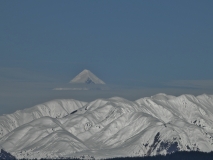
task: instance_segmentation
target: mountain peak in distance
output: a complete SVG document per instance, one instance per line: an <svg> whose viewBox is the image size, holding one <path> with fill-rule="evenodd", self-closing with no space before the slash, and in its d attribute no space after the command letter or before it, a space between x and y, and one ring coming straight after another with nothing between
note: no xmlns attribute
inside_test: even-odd
<svg viewBox="0 0 213 160"><path fill-rule="evenodd" d="M78 83L93 84L105 84L105 82L104 82L96 76L90 71L86 69L81 72L74 78L69 82L72 83Z"/></svg>

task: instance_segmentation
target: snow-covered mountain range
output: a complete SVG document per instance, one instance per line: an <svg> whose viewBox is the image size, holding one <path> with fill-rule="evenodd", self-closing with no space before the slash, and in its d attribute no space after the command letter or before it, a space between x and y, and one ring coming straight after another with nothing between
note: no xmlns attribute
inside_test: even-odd
<svg viewBox="0 0 213 160"><path fill-rule="evenodd" d="M83 155L88 157L103 158L129 156L143 156L161 154L165 154L177 151L191 151L191 150L208 152L213 150L213 95L201 95L196 97L192 95L182 95L178 97L164 94L158 94L151 97L142 98L135 101L130 101L119 97L115 97L107 99L100 99L90 102L83 102L71 99L67 100L55 100L7 115L0 116L0 147L18 158L47 158L70 157L79 157Z"/></svg>

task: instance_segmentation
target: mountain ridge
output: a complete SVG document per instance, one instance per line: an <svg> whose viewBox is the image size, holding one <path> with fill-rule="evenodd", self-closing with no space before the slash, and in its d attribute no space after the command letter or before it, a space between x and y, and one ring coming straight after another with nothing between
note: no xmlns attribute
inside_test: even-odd
<svg viewBox="0 0 213 160"><path fill-rule="evenodd" d="M160 154L164 155L178 151L199 151L208 152L213 151L213 95L202 95L198 96L188 95L182 95L177 97L160 93L150 97L141 98L135 101L130 101L120 97L114 97L107 99L98 99L91 102L82 102L70 103L75 100L70 100L69 103L64 103L68 100L64 100L63 104L67 106L67 111L70 107L68 114L61 114L61 116L56 116L57 114L48 115L46 110L42 110L43 115L24 124L16 123L20 125L1 136L0 143L1 148L2 148L18 158L50 158L69 157L80 157L83 155L88 155L97 158L105 158L133 156L151 156ZM13 123L14 118L10 114L7 125L1 125L3 130ZM58 113L57 107L50 107L53 113ZM54 105L58 101L52 101ZM64 107L57 106L61 109ZM16 144L15 146L10 144Z"/></svg>

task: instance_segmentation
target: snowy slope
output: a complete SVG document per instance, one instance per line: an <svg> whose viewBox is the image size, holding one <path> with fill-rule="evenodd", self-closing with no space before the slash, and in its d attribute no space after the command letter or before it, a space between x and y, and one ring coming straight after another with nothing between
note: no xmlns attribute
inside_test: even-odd
<svg viewBox="0 0 213 160"><path fill-rule="evenodd" d="M59 118L63 117L80 108L86 104L86 102L83 102L71 99L67 100L66 99L62 99L60 100L56 100L50 101L39 105L33 106L35 107L25 109L23 110L19 110L12 114L8 114L6 115L0 116L0 138L9 132L20 126L33 120L36 119L46 116L48 116L54 118Z"/></svg>
<svg viewBox="0 0 213 160"><path fill-rule="evenodd" d="M69 82L71 83L79 83L94 84L105 84L103 81L96 76L90 71L85 69L86 70L84 70L80 73L73 79Z"/></svg>
<svg viewBox="0 0 213 160"><path fill-rule="evenodd" d="M142 98L135 101L129 101L119 97L115 97L107 99L100 99L87 103L71 100L62 100L67 104L67 108L73 108L66 113L53 109L53 114L47 115L44 109L41 111L43 116L35 118L32 121L21 124L14 129L9 130L7 125L2 125L2 129L9 131L0 140L0 144L1 148L19 158L43 158L74 157L79 157L83 155L87 155L97 158L104 158L126 156L141 156L172 153L171 152L183 150L187 151L196 150L208 152L213 150L213 95L201 95L196 97L192 95L182 95L178 97L162 94L158 94L151 97ZM52 101L52 106L59 101ZM19 112L27 112L24 110ZM56 116L58 112L60 115Z"/></svg>

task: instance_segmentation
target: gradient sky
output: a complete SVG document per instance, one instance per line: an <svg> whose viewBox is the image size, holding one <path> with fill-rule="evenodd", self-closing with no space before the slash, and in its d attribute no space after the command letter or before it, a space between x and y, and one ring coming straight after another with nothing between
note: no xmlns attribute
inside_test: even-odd
<svg viewBox="0 0 213 160"><path fill-rule="evenodd" d="M145 85L149 87L167 87L171 86L178 87L198 87L202 92L213 93L213 62L213 0L180 0L176 1L166 0L136 0L132 1L122 0L112 0L102 1L96 0L90 1L74 0L70 1L40 0L32 1L24 0L20 1L10 0L0 0L0 62L1 100L12 97L18 99L17 94L20 93L18 89L25 88L29 91L42 86L49 81L53 87L55 83L67 83L77 74L84 69L89 69L95 74L107 83L115 85L122 84L127 85L132 84L140 86ZM3 106L14 106L6 102L0 104ZM40 102L38 96L35 102ZM12 90L16 88L17 93ZM43 83L43 85L38 85L38 83Z"/></svg>

